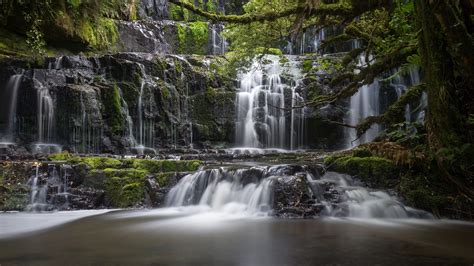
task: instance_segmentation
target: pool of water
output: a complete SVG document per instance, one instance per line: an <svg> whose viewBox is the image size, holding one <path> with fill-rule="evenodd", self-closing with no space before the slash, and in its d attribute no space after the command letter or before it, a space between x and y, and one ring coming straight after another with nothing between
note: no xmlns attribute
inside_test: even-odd
<svg viewBox="0 0 474 266"><path fill-rule="evenodd" d="M293 220L217 212L201 206L146 210L118 210L106 212L90 211L44 213L40 214L24 213L0 213L0 265L72 265L83 264L106 265L263 265L462 265L472 265L474 261L474 224L454 221L405 219L348 219L332 218L308 220Z"/></svg>

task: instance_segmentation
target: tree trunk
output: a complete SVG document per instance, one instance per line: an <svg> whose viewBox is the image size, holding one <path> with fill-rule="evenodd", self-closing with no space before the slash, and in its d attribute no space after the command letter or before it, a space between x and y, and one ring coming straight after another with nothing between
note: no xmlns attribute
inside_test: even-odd
<svg viewBox="0 0 474 266"><path fill-rule="evenodd" d="M464 107L474 104L469 97L461 97L472 91L469 81L472 77L464 76L461 62L457 62L458 57L449 52L451 48L446 33L446 26L450 30L448 25L441 25L440 20L440 14L435 12L439 6L439 1L415 0L417 16L421 27L419 43L428 99L427 121L428 143L432 152L436 154L441 149L456 149L467 143L471 143L469 130L466 126L467 116L471 112ZM444 178L456 185L460 192L472 199L473 193L466 181L466 176L459 176L460 172L447 165L445 157L436 155L436 159L441 172ZM473 53L469 50L458 51L458 53Z"/></svg>

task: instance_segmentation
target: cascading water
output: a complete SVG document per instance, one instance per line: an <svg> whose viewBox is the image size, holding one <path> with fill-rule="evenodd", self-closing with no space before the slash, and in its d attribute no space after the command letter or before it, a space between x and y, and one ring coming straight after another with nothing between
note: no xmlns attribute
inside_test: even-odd
<svg viewBox="0 0 474 266"><path fill-rule="evenodd" d="M93 116L86 106L86 102L89 107L90 106L98 103L92 102L87 102L86 96L84 91L80 91L80 108L77 119L78 123L74 127L72 136L74 145L74 151L84 153L94 153L96 154L100 152L102 144L103 131L102 127L94 126Z"/></svg>
<svg viewBox="0 0 474 266"><path fill-rule="evenodd" d="M151 119L147 119L143 117L147 111L148 105L144 103L145 98L146 96L145 92L148 76L146 73L144 65L140 64L139 65L142 75L142 80L141 82L137 108L138 123L137 128L137 140L135 148L138 152L142 154L146 150L157 152L153 149L154 145L154 121Z"/></svg>
<svg viewBox="0 0 474 266"><path fill-rule="evenodd" d="M370 116L376 116L380 114L379 99L379 81L373 81L375 82L369 85L365 85L360 88L357 93L352 96L350 100L350 111L348 119L348 124L352 125L356 125L364 119ZM368 130L358 140L357 138L355 129L348 129L348 142L347 144L349 148L356 146L359 144L366 143L372 141L378 134L380 130L380 125L375 124Z"/></svg>
<svg viewBox="0 0 474 266"><path fill-rule="evenodd" d="M221 55L225 54L227 45L226 40L222 33L224 30L224 26L221 22L217 24L212 24L210 25L211 35L211 50L210 52L214 55Z"/></svg>
<svg viewBox="0 0 474 266"><path fill-rule="evenodd" d="M68 199L69 195L68 190L68 182L70 175L70 165L62 165L60 166L53 164L48 165L46 172L42 172L39 163L35 165L35 170L28 183L30 187L30 192L29 203L26 208L27 211L50 211L56 209L68 209Z"/></svg>
<svg viewBox="0 0 474 266"><path fill-rule="evenodd" d="M311 215L320 216L366 218L388 218L392 219L415 218L434 218L429 213L408 207L401 203L398 199L384 191L364 187L362 183L346 175L333 172L328 172L321 176L315 177L311 172L308 167L295 165L276 165L272 166L258 166L237 169L229 167L201 170L183 177L176 186L171 189L166 198L166 207L200 206L199 211L205 211L220 212L229 214L264 215L278 214L281 209L288 208L286 213L313 210ZM289 201L290 206L282 205L285 200Z"/></svg>
<svg viewBox="0 0 474 266"><path fill-rule="evenodd" d="M398 100L410 87L418 85L421 83L420 78L420 72L418 67L413 66L409 68L407 76L397 73L395 75L391 80L390 85L396 90ZM420 100L420 104L414 108L412 105L408 104L405 107L405 120L407 123L414 122L418 122L422 123L423 119L420 120L419 118L422 117L424 118L424 111L426 107L426 101L424 101L424 96L426 99L426 95L423 91L423 94Z"/></svg>
<svg viewBox="0 0 474 266"><path fill-rule="evenodd" d="M349 114L346 118L346 123L353 125L357 125L364 119L370 116L376 116L380 114L380 100L379 102L380 87L379 82L376 78L372 84L364 85L350 98L350 109ZM364 143L372 141L379 134L380 128L379 124L374 124L361 136L357 139L357 133L355 129L351 128L346 128L346 147L351 148ZM358 68L365 66L367 61L371 61L370 58L366 58L366 56L363 52L359 57L357 63ZM354 40L352 46L353 49L361 47L360 46L359 40ZM356 74L360 71L356 69Z"/></svg>
<svg viewBox="0 0 474 266"><path fill-rule="evenodd" d="M254 61L249 71L244 73L240 73L240 89L237 94L236 105L237 110L236 133L236 145L249 148L271 148L290 149L297 148L301 142L303 131L299 131L304 127L304 109L301 109L288 112L294 106L299 105L303 98L296 89L300 75L298 68L292 58L288 57L290 61L290 68L281 67L278 56L266 56L263 60L269 62L263 63L258 60ZM282 79L285 70L293 83L287 85Z"/></svg>
<svg viewBox="0 0 474 266"><path fill-rule="evenodd" d="M255 182L250 182L244 178L244 173L246 173L247 169L234 170L220 169L203 170L183 177L180 181L168 194L166 201L166 206L179 206L198 205L207 207L211 210L229 213L266 214L271 210L271 179L253 180Z"/></svg>
<svg viewBox="0 0 474 266"><path fill-rule="evenodd" d="M315 179L311 174L307 173L307 179L310 185L311 190L318 200L318 202L325 207L321 214L327 216L344 217L367 218L434 218L429 213L408 207L402 204L396 197L390 196L387 192L378 190L369 189L365 187L361 186L360 182L353 180L350 176L333 172L327 172L320 179ZM325 191L329 187L334 187L334 191L337 191L340 197L336 202L331 202L324 197Z"/></svg>
<svg viewBox="0 0 474 266"><path fill-rule="evenodd" d="M34 80L37 91L37 143L33 145L36 152L48 153L59 152L61 151L61 145L53 144L54 130L55 108L53 97L51 95L49 88L45 86L35 79Z"/></svg>
<svg viewBox="0 0 474 266"><path fill-rule="evenodd" d="M20 87L23 74L17 74L10 77L7 83L6 87L6 91L10 91L10 105L8 111L8 119L6 131L3 138L1 140L2 143L12 143L15 141L16 121L17 99L19 87Z"/></svg>

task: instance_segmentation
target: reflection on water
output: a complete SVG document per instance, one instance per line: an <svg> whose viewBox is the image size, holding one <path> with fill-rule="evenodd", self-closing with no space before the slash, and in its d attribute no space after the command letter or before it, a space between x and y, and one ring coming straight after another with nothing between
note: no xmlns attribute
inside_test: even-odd
<svg viewBox="0 0 474 266"><path fill-rule="evenodd" d="M249 217L242 214L228 214L211 210L203 211L201 206L183 207L149 210L113 211L101 214L84 211L73 219L65 219L68 213L38 214L0 214L0 228L4 234L6 224L8 232L21 232L14 227L25 227L25 220L34 220L34 216L49 217L50 224L56 226L34 232L0 237L0 264L43 264L47 265L92 264L112 264L135 265L139 264L178 265L323 265L327 264L358 265L404 265L408 264L417 265L429 264L434 265L471 265L474 260L472 241L474 237L474 224L458 222L427 220L383 220L339 219L333 218L314 220L284 220L261 217Z"/></svg>

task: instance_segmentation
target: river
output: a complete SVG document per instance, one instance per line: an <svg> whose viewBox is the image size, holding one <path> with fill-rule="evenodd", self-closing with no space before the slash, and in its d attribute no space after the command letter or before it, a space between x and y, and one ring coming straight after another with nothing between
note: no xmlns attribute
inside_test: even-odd
<svg viewBox="0 0 474 266"><path fill-rule="evenodd" d="M474 224L447 220L322 218L309 220L297 219L284 219L219 212L199 206L142 210L127 210L58 212L34 214L28 213L0 213L0 265L71 265L84 264L107 265L296 265L473 265L474 255L472 241L474 237Z"/></svg>

